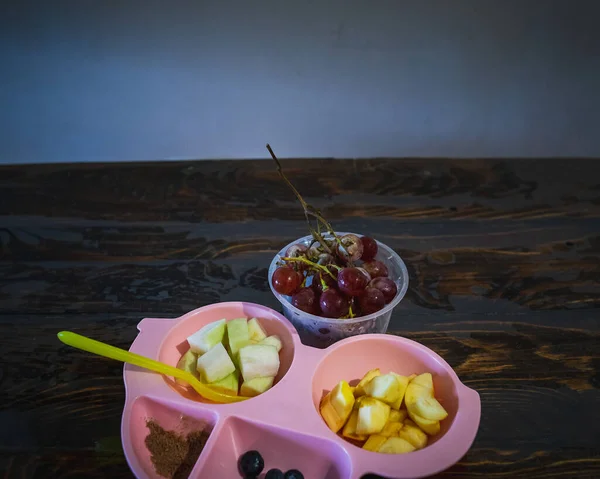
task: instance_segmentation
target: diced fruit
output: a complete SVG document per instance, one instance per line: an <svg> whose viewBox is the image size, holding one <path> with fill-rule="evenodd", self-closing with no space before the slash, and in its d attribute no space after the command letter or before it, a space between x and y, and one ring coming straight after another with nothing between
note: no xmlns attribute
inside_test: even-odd
<svg viewBox="0 0 600 479"><path fill-rule="evenodd" d="M245 346L239 350L239 362L240 368L244 381L249 381L258 377L275 377L278 372L280 364L279 355L275 347L268 345L257 344Z"/></svg>
<svg viewBox="0 0 600 479"><path fill-rule="evenodd" d="M419 416L429 420L440 421L446 418L449 414L447 412L435 397L426 397L422 396L417 398L416 402L414 404L414 412Z"/></svg>
<svg viewBox="0 0 600 479"><path fill-rule="evenodd" d="M241 396L252 397L257 396L265 392L272 387L274 381L274 377L256 377L256 378L243 382L240 391Z"/></svg>
<svg viewBox="0 0 600 479"><path fill-rule="evenodd" d="M222 343L218 343L207 352L198 358L197 365L197 370L200 374L201 379L206 382L211 383L221 380L236 370L235 366L224 347Z"/></svg>
<svg viewBox="0 0 600 479"><path fill-rule="evenodd" d="M226 325L226 320L222 319L208 324L187 338L191 350L198 354L203 354L207 352L217 344L222 342L225 333Z"/></svg>
<svg viewBox="0 0 600 479"><path fill-rule="evenodd" d="M389 437L379 448L377 452L381 453L390 454L401 454L415 451L416 448L410 443L404 439L397 437Z"/></svg>
<svg viewBox="0 0 600 479"><path fill-rule="evenodd" d="M369 370L357 385L354 392L354 396L358 398L359 397L365 395L364 386L368 383L375 377L381 375L380 368Z"/></svg>
<svg viewBox="0 0 600 479"><path fill-rule="evenodd" d="M279 336L277 335L273 335L267 337L262 340L261 340L259 344L268 345L274 346L277 350L277 352L281 351L282 347L282 342Z"/></svg>
<svg viewBox="0 0 600 479"><path fill-rule="evenodd" d="M227 336L228 338L229 350L232 356L236 355L240 348L247 344L250 339L248 323L244 317L227 322Z"/></svg>
<svg viewBox="0 0 600 479"><path fill-rule="evenodd" d="M235 371L224 378L218 381L211 383L210 385L212 389L215 389L229 395L237 396L239 387L239 373L236 371Z"/></svg>
<svg viewBox="0 0 600 479"><path fill-rule="evenodd" d="M414 377L410 382L415 385L418 385L430 391L433 396L434 390L433 381L431 373L424 373Z"/></svg>
<svg viewBox="0 0 600 479"><path fill-rule="evenodd" d="M248 321L249 339L260 342L268 336L265 331L260 324L257 318L253 318Z"/></svg>
<svg viewBox="0 0 600 479"><path fill-rule="evenodd" d="M386 437L397 436L399 436L399 432L403 429L403 424L399 422L390 422L389 420L379 434Z"/></svg>
<svg viewBox="0 0 600 479"><path fill-rule="evenodd" d="M346 381L340 381L334 388L334 389L325 396L320 405L320 411L329 428L334 432L338 432L344 425L351 414L355 400L352 394L350 387Z"/></svg>
<svg viewBox="0 0 600 479"><path fill-rule="evenodd" d="M341 417L345 423L352 411L355 400L349 385L346 381L340 381L330 393L330 400L339 417Z"/></svg>
<svg viewBox="0 0 600 479"><path fill-rule="evenodd" d="M373 434L379 433L383 428L388 420L391 406L377 399L369 397L365 397L361 402L359 409L359 413L356 431L358 435Z"/></svg>
<svg viewBox="0 0 600 479"><path fill-rule="evenodd" d="M389 420L387 421L392 422L404 422L407 416L407 411L403 409L399 410L393 410L393 408L390 412Z"/></svg>
<svg viewBox="0 0 600 479"><path fill-rule="evenodd" d="M419 398L427 398L432 397L432 391L421 386L421 385L410 382L407 387L404 400L408 411L412 411L419 415L419 413L415 410L415 406Z"/></svg>
<svg viewBox="0 0 600 479"><path fill-rule="evenodd" d="M419 427L409 424L404 424L397 436L407 441L413 445L416 449L420 449L424 448L427 444L428 440L426 433L422 431Z"/></svg>
<svg viewBox="0 0 600 479"><path fill-rule="evenodd" d="M350 439L359 441L363 441L367 439L367 435L360 435L356 434L356 429L358 418L358 409L353 409L343 429L342 434L345 437Z"/></svg>
<svg viewBox="0 0 600 479"><path fill-rule="evenodd" d="M182 370L192 373L196 378L198 375L196 369L197 359L197 355L190 349L182 356L178 362L177 367ZM176 379L177 383L183 386L190 386L186 381L180 379Z"/></svg>
<svg viewBox="0 0 600 479"><path fill-rule="evenodd" d="M367 440L363 446L363 449L374 452L377 452L382 445L386 442L388 438L377 434L372 434Z"/></svg>
<svg viewBox="0 0 600 479"><path fill-rule="evenodd" d="M440 431L440 425L439 421L433 421L425 419L408 411L409 417L415 422L417 426L430 436L436 436Z"/></svg>
<svg viewBox="0 0 600 479"><path fill-rule="evenodd" d="M391 405L394 410L399 410L402 404L407 387L409 383L409 377L399 375L395 373L390 373L397 378L399 385L399 396L397 400Z"/></svg>
<svg viewBox="0 0 600 479"><path fill-rule="evenodd" d="M364 386L365 395L381 400L387 404L391 405L397 402L400 396L400 384L398 378L392 374L387 374L381 375L375 377Z"/></svg>
<svg viewBox="0 0 600 479"><path fill-rule="evenodd" d="M331 395L332 394L328 393L321 402L320 407L320 412L328 427L336 434L344 425L344 419L340 417L331 402Z"/></svg>

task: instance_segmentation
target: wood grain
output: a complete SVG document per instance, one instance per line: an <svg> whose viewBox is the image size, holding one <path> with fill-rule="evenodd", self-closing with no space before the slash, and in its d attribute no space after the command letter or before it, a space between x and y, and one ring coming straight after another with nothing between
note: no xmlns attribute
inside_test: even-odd
<svg viewBox="0 0 600 479"><path fill-rule="evenodd" d="M592 478L600 477L600 317L600 162L591 160L375 160L288 160L283 163L290 178L309 202L322 209L338 230L370 233L396 250L404 259L411 275L408 294L393 315L389 332L416 339L444 356L465 383L479 391L482 401L481 427L473 447L460 462L437 477ZM56 340L58 330L69 329L127 349L137 334L136 325L144 316L175 317L199 306L223 300L248 300L278 308L266 283L267 265L281 246L307 233L301 211L269 161L211 161L105 165L41 165L0 168L0 424L0 478L132 478L122 453L119 434L124 395L121 364L71 349Z"/></svg>

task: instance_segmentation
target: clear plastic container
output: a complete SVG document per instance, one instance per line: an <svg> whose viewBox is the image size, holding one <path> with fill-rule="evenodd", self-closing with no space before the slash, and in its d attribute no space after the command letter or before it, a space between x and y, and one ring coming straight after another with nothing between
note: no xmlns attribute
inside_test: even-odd
<svg viewBox="0 0 600 479"><path fill-rule="evenodd" d="M283 248L273 259L269 268L268 279L272 292L282 305L284 316L295 326L303 343L307 345L319 348L324 348L346 337L370 333L386 333L393 310L404 297L408 287L408 272L405 264L399 256L389 247L377 240L378 252L375 258L386 265L390 274L390 278L395 281L398 291L394 299L381 310L372 314L351 319L335 319L318 316L307 313L297 308L291 304L291 297L279 294L273 288L271 279L279 260L291 245L302 244L309 246L314 238L310 235L294 241ZM335 232L339 236L351 233L341 232ZM331 237L327 235L323 236L327 239ZM362 235L353 233L360 237Z"/></svg>

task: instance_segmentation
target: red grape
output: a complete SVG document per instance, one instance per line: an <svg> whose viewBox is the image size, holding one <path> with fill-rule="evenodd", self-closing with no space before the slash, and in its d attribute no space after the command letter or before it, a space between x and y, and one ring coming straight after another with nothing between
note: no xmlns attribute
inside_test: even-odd
<svg viewBox="0 0 600 479"><path fill-rule="evenodd" d="M372 278L383 277L388 277L388 270L386 266L382 262L377 260L372 261L363 263L363 268L370 274Z"/></svg>
<svg viewBox="0 0 600 479"><path fill-rule="evenodd" d="M361 239L357 236L353 234L348 234L341 237L340 240L343 246L343 247L338 244L337 247L338 255L347 261L349 260L354 261L360 259L363 253L363 245Z"/></svg>
<svg viewBox="0 0 600 479"><path fill-rule="evenodd" d="M308 248L305 245L301 244L297 244L290 246L287 250L285 256L294 258L298 257L303 256L306 254Z"/></svg>
<svg viewBox="0 0 600 479"><path fill-rule="evenodd" d="M367 276L357 268L353 267L347 267L340 270L338 274L338 284L340 291L341 291L349 296L358 296L363 292L368 282Z"/></svg>
<svg viewBox="0 0 600 479"><path fill-rule="evenodd" d="M303 276L292 268L288 266L279 266L274 272L272 278L272 285L276 292L285 295L290 295L298 289L303 280Z"/></svg>
<svg viewBox="0 0 600 479"><path fill-rule="evenodd" d="M365 236L361 236L361 240L363 248L363 253L361 257L362 261L370 261L374 259L378 251L378 247L377 243L373 238Z"/></svg>
<svg viewBox="0 0 600 479"><path fill-rule="evenodd" d="M393 300L397 293L397 287L394 281L389 278L385 277L379 277L372 280L368 285L368 287L372 287L378 289L383 293L385 300L386 304Z"/></svg>
<svg viewBox="0 0 600 479"><path fill-rule="evenodd" d="M317 272L313 277L311 287L319 294L323 292L323 287L321 281L322 277L327 288L337 288L337 281L328 274L321 274L321 272ZM335 273L334 274L335 277Z"/></svg>
<svg viewBox="0 0 600 479"><path fill-rule="evenodd" d="M385 305L385 299L383 293L378 289L371 287L369 287L364 290L364 292L358 299L361 312L365 315L371 314L376 312L382 309Z"/></svg>
<svg viewBox="0 0 600 479"><path fill-rule="evenodd" d="M363 273L367 279L367 282L370 282L372 278L371 277L369 273L363 268L361 267L356 268Z"/></svg>
<svg viewBox="0 0 600 479"><path fill-rule="evenodd" d="M319 314L318 303L318 297L314 289L309 287L305 287L296 292L292 297L291 301L292 305L305 312L312 314Z"/></svg>
<svg viewBox="0 0 600 479"><path fill-rule="evenodd" d="M323 316L331 318L339 318L348 314L349 310L349 299L335 289L331 288L322 293L319 303Z"/></svg>

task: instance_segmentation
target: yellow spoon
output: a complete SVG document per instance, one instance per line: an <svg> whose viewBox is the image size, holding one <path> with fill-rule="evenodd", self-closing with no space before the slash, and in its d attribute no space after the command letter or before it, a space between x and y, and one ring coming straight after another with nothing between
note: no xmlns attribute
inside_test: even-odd
<svg viewBox="0 0 600 479"><path fill-rule="evenodd" d="M233 396L221 393L213 389L202 383L189 372L180 369L146 357L103 343L69 331L61 331L56 335L64 344L101 356L131 364L163 374L167 376L171 376L182 380L186 382L203 397L209 400L220 403L230 403L242 401L250 398L243 396Z"/></svg>

